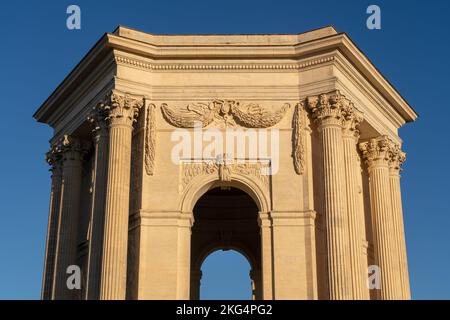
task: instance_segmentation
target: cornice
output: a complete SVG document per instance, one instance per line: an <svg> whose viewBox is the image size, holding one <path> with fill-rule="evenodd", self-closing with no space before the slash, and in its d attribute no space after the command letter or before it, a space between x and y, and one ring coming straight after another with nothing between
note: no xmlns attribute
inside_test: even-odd
<svg viewBox="0 0 450 320"><path fill-rule="evenodd" d="M400 94L384 76L380 72L361 50L360 50L348 36L344 34L342 42L339 46L339 49L344 55L368 81L372 85L379 91L399 114L404 118L405 122L411 122L417 119L418 115Z"/></svg>
<svg viewBox="0 0 450 320"><path fill-rule="evenodd" d="M148 70L154 72L175 70L179 71L188 70L271 70L279 72L288 71L296 71L319 64L333 62L335 58L318 58L314 56L327 54L337 50L347 59L388 102L401 116L405 122L414 121L418 116L401 96L344 33L324 32L303 41L291 41L272 44L268 41L252 44L241 43L237 44L209 44L205 45L192 42L181 45L165 45L164 41L154 44L137 40L114 34L105 34L43 104L34 115L38 121L54 125L54 121L49 122L49 117L61 109L61 105L67 104L67 100L91 75L98 63L110 59L108 54L113 55L111 63L127 65ZM180 63L182 59L209 60L211 62L194 63L190 62ZM125 55L134 53L139 58L131 59ZM312 57L305 62L298 62L306 57ZM217 59L226 59L226 62L218 63ZM145 62L152 59L156 61Z"/></svg>
<svg viewBox="0 0 450 320"><path fill-rule="evenodd" d="M37 121L49 124L53 127L53 124L49 123L49 117L53 116L53 110L63 104L67 103L67 98L75 91L74 89L83 84L85 79L91 74L93 69L111 52L107 50L107 39L105 34L97 42L65 78L52 93L43 103L34 114L33 116Z"/></svg>

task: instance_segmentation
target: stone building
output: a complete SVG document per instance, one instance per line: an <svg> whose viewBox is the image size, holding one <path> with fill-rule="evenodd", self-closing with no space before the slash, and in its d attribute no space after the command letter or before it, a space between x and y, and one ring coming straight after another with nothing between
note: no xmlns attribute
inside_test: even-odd
<svg viewBox="0 0 450 320"><path fill-rule="evenodd" d="M416 113L346 35L328 27L300 34L282 35L154 35L119 26L113 33L105 34L35 113L35 119L52 127L54 132L47 158L52 170L52 182L42 299L198 299L201 279L201 265L206 256L217 249L233 249L243 254L250 263L254 299L410 299L400 184L400 168L405 159L397 129L417 118ZM244 144L230 147L236 152L217 152L219 142L209 158L204 152L213 139L220 140L220 135L232 130ZM81 290L69 290L66 284L70 264L81 267ZM174 150L184 134L200 152L182 152L174 162ZM380 285L378 289L368 286L368 266L378 266L374 270ZM270 132L271 141L260 138ZM256 145L257 153L248 151Z"/></svg>

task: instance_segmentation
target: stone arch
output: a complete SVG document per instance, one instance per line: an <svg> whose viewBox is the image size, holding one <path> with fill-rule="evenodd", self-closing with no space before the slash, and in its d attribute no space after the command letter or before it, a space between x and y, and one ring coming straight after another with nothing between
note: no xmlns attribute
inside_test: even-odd
<svg viewBox="0 0 450 320"><path fill-rule="evenodd" d="M250 249L242 245L230 245L225 248L218 243L212 243L202 251L199 255L197 261L192 261L193 265L193 269L200 269L203 263L209 255L217 251L222 250L233 250L239 253L245 257L249 263L252 269L258 265L257 258L252 253Z"/></svg>
<svg viewBox="0 0 450 320"><path fill-rule="evenodd" d="M235 176L228 182L220 181L214 177L197 177L194 183L196 192L184 194L187 202L193 205L184 208L192 213L194 222L191 233L191 270L190 297L195 300L199 298L202 273L201 268L204 261L212 252L219 250L234 250L244 256L251 267L250 276L252 283L252 294L254 299L261 299L262 292L261 279L261 270L262 266L261 259L262 252L260 227L259 223L261 210L267 210L268 206L263 200L267 198L259 187L246 177ZM226 197L232 197L230 202L223 202ZM227 187L221 191L221 187Z"/></svg>
<svg viewBox="0 0 450 320"><path fill-rule="evenodd" d="M186 213L192 213L194 207L197 201L210 189L223 186L234 187L245 192L253 199L261 213L267 213L271 211L270 191L262 186L251 177L241 174L235 174L237 173L231 175L231 181L220 181L216 175L202 175L193 179L186 187L182 195L179 207L181 212Z"/></svg>

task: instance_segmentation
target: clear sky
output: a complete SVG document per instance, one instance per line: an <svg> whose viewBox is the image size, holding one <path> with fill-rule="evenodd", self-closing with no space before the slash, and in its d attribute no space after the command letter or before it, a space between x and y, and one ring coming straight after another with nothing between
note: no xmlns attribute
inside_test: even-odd
<svg viewBox="0 0 450 320"><path fill-rule="evenodd" d="M405 141L404 148L408 155L402 180L406 233L412 294L415 299L450 299L450 214L449 133L450 53L449 28L450 1L421 1L290 1L198 0L174 2L169 0L149 1L1 1L0 8L1 33L0 69L1 111L0 204L0 298L39 299L40 293L48 209L50 177L44 158L52 132L49 128L33 121L32 114L103 34L112 31L120 24L152 33L178 34L191 33L297 33L333 24L337 30L346 32L415 109L421 115L416 123L405 126L400 132ZM221 285L234 284L240 280L226 272L239 272L248 275L248 267L238 255L230 253L221 254L217 253L207 259L203 271L213 269L222 276ZM71 31L66 28L66 9L72 3L81 7L81 31ZM382 21L381 30L366 29L366 9L371 3L381 7ZM218 295L216 284L204 289L210 297ZM246 297L248 288L240 286L235 297ZM205 279L205 285L216 283ZM234 271L229 266L238 266Z"/></svg>

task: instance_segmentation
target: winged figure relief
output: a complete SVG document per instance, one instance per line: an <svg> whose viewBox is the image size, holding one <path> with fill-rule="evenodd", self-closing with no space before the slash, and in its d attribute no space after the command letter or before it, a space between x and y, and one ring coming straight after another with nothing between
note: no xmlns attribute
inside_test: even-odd
<svg viewBox="0 0 450 320"><path fill-rule="evenodd" d="M257 128L266 128L271 127L277 124L283 118L286 113L286 111L290 108L290 104L286 103L280 108L273 112L266 108L261 107L259 104L251 103L243 107L237 102L233 107L232 112L238 123L239 123L246 127Z"/></svg>
<svg viewBox="0 0 450 320"><path fill-rule="evenodd" d="M176 127L183 128L193 128L196 122L200 122L202 127L206 127L212 123L233 127L237 124L249 128L266 128L274 126L283 118L290 106L287 102L280 108L265 108L255 103L251 103L244 105L237 101L231 100L215 100L209 103L192 103L183 108L174 107L170 107L166 104L162 104L161 107L164 118L171 124Z"/></svg>
<svg viewBox="0 0 450 320"><path fill-rule="evenodd" d="M171 108L166 104L161 105L162 114L167 121L174 126L180 128L194 128L196 123L201 123L202 127L206 127L213 122L217 107L216 107L214 103L193 103L184 108Z"/></svg>

